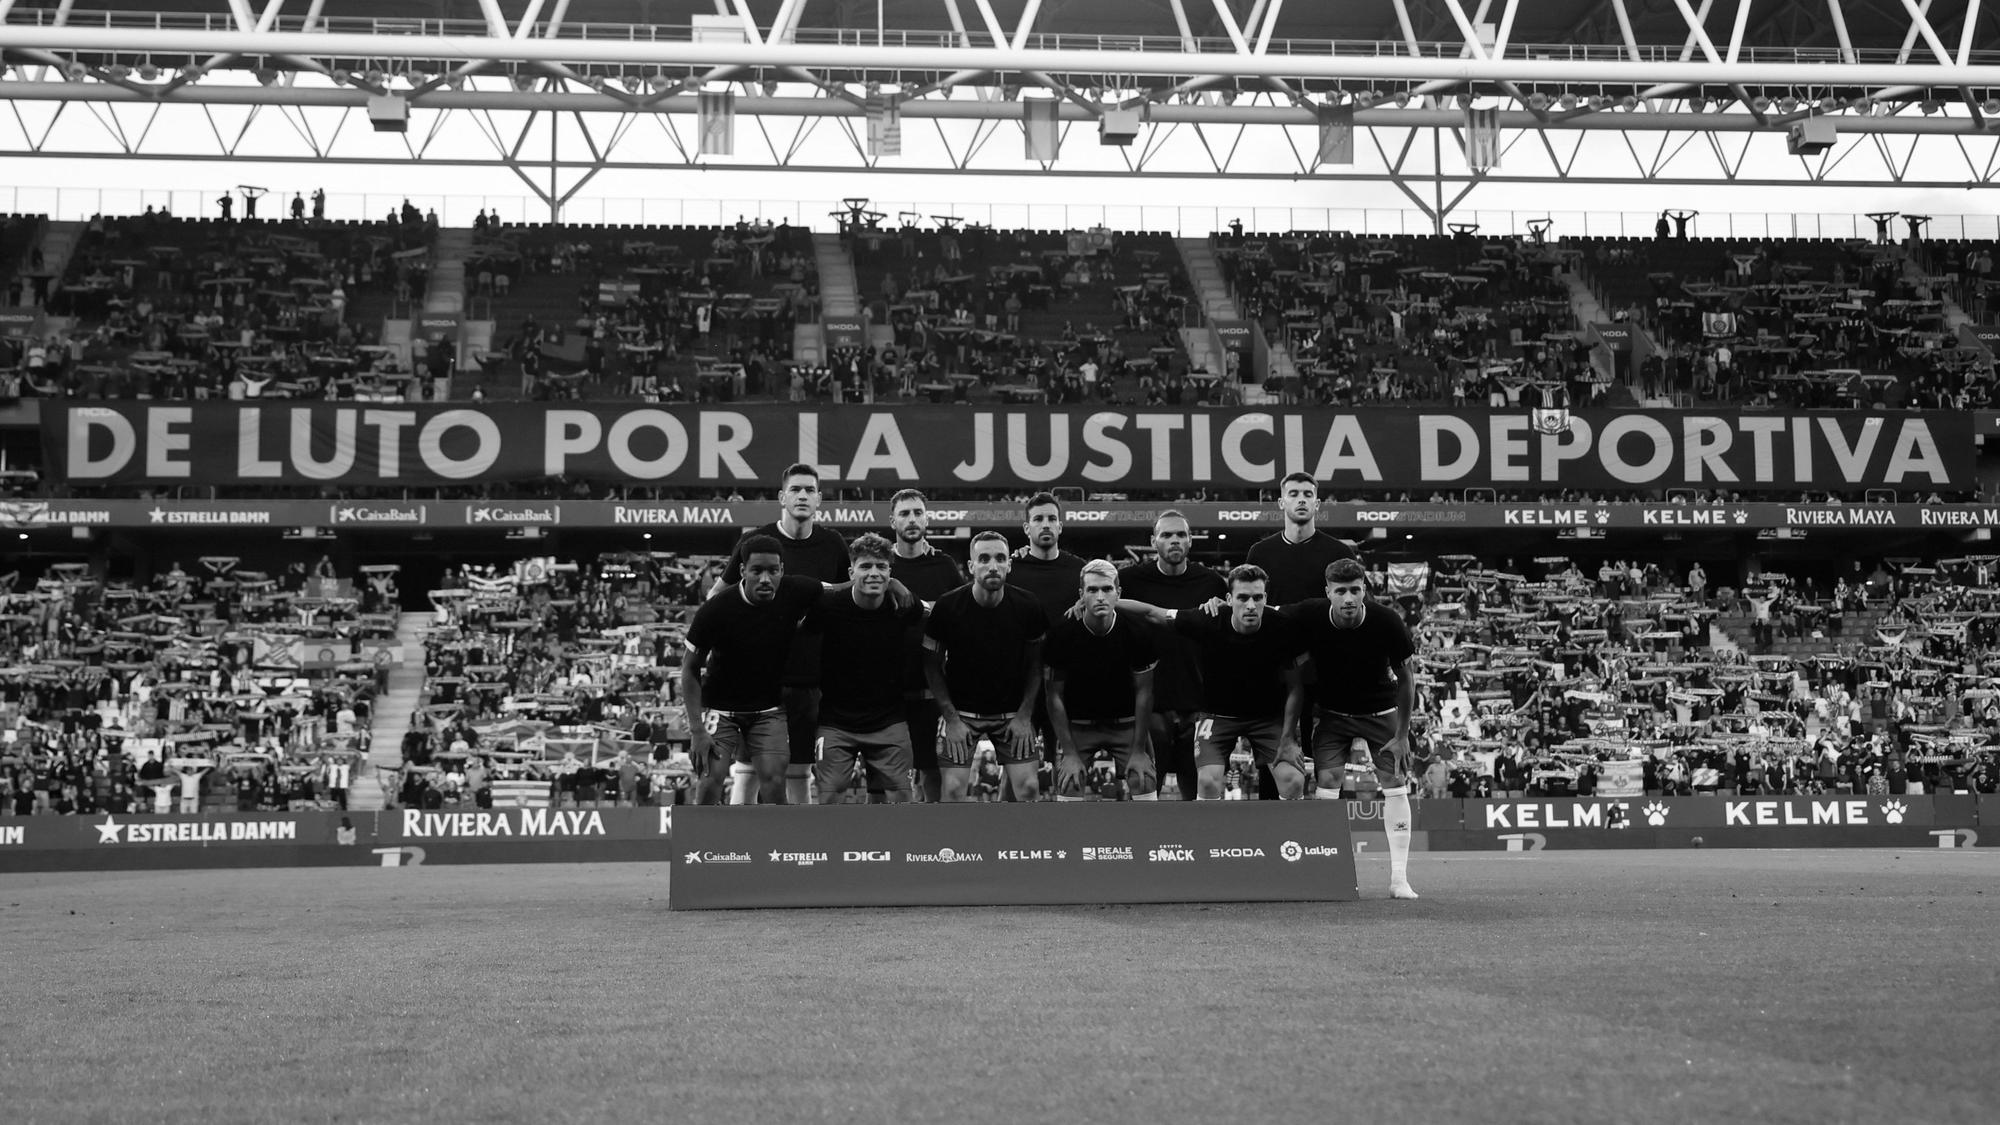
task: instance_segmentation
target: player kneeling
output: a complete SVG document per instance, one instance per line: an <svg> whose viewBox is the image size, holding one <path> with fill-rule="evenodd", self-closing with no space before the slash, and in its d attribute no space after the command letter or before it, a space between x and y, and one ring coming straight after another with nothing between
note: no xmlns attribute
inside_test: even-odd
<svg viewBox="0 0 2000 1125"><path fill-rule="evenodd" d="M1298 732L1306 697L1299 670L1303 649L1302 635L1290 620L1267 610L1267 573L1255 565L1237 566L1228 576L1227 617L1202 609L1175 611L1132 600L1120 601L1120 608L1141 614L1193 641L1202 684L1203 708L1195 727L1199 800L1223 800L1229 759L1239 739L1247 741L1257 762L1270 768L1282 799L1298 799L1303 793L1304 767Z"/></svg>
<svg viewBox="0 0 2000 1125"><path fill-rule="evenodd" d="M1147 743L1153 702L1153 672L1157 662L1151 638L1133 622L1122 622L1118 610L1119 578L1111 563L1098 560L1087 563L1080 572L1080 614L1060 617L1050 631L1045 649L1048 711L1058 744L1056 796L1058 801L1083 800L1088 766L1100 751L1110 753L1133 801L1157 801L1158 775Z"/></svg>

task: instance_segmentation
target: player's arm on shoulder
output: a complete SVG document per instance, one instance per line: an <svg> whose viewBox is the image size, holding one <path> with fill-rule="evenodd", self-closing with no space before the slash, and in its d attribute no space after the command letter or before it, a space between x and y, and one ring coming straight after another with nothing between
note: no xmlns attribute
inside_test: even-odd
<svg viewBox="0 0 2000 1125"><path fill-rule="evenodd" d="M1121 597L1116 604L1117 610L1129 614L1156 625L1171 625L1178 611L1162 608L1141 600Z"/></svg>

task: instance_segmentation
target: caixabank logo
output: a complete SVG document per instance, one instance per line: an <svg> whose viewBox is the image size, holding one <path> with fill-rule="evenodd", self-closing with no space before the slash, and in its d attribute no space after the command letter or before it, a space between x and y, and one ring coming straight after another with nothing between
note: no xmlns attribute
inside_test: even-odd
<svg viewBox="0 0 2000 1125"><path fill-rule="evenodd" d="M708 851L706 852L690 852L683 856L684 863L705 865L724 864L748 864L752 862L752 856L746 852L726 852Z"/></svg>

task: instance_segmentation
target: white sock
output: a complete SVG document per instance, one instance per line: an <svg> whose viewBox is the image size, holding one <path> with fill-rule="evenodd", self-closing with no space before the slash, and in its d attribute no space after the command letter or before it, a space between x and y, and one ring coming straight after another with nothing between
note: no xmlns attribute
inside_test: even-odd
<svg viewBox="0 0 2000 1125"><path fill-rule="evenodd" d="M1087 799L1080 796L1058 795L1054 799L1058 802L1081 802Z"/></svg>
<svg viewBox="0 0 2000 1125"><path fill-rule="evenodd" d="M1130 800L1135 801L1155 802L1159 799L1157 792L1148 793L1132 796Z"/></svg>
<svg viewBox="0 0 2000 1125"><path fill-rule="evenodd" d="M1392 890L1399 887L1408 888L1407 869L1411 838L1411 810L1408 785L1382 789L1383 806L1382 815L1390 856Z"/></svg>
<svg viewBox="0 0 2000 1125"><path fill-rule="evenodd" d="M1320 800L1339 800L1343 799L1338 789L1319 788L1315 790L1314 798Z"/></svg>
<svg viewBox="0 0 2000 1125"><path fill-rule="evenodd" d="M733 805L745 805L754 803L753 788L755 781L755 770L742 762L732 765L729 802Z"/></svg>

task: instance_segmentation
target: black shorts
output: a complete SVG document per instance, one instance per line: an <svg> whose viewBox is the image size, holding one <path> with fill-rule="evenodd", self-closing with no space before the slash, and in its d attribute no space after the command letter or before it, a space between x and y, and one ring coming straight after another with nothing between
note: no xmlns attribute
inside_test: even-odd
<svg viewBox="0 0 2000 1125"><path fill-rule="evenodd" d="M970 733L975 752L977 741L983 738L991 742L994 748L996 761L1002 766L1035 763L1041 761L1033 742L1023 746L1016 745L1011 726L1013 715L974 715L961 713L961 718ZM970 756L964 761L952 761L946 748L944 734L941 726L937 744L938 757L943 768L971 768Z"/></svg>
<svg viewBox="0 0 2000 1125"><path fill-rule="evenodd" d="M1282 761L1303 772L1303 763L1296 750L1285 751L1281 746L1282 721L1278 719L1248 719L1216 715L1202 715L1195 723L1195 749L1197 766L1201 768L1227 768L1238 739L1248 740L1255 764L1266 766Z"/></svg>
<svg viewBox="0 0 2000 1125"><path fill-rule="evenodd" d="M710 763L699 763L704 772L713 767L709 764L735 762L770 765L787 753L787 719L783 709L767 712L737 712L705 711L704 718L711 740ZM727 765L721 767L726 779Z"/></svg>
<svg viewBox="0 0 2000 1125"><path fill-rule="evenodd" d="M1393 711L1372 715L1351 715L1316 708L1312 753L1315 769L1321 771L1344 768L1375 770L1381 784L1390 784L1403 779L1402 764L1394 753L1385 749L1396 737L1396 717ZM1365 740L1367 748L1365 753L1352 746L1356 739Z"/></svg>
<svg viewBox="0 0 2000 1125"><path fill-rule="evenodd" d="M907 727L900 722L873 732L854 732L832 727L819 728L817 741L819 783L823 789L845 781L852 773L858 760L865 769L867 787L871 791L908 793L912 752Z"/></svg>

